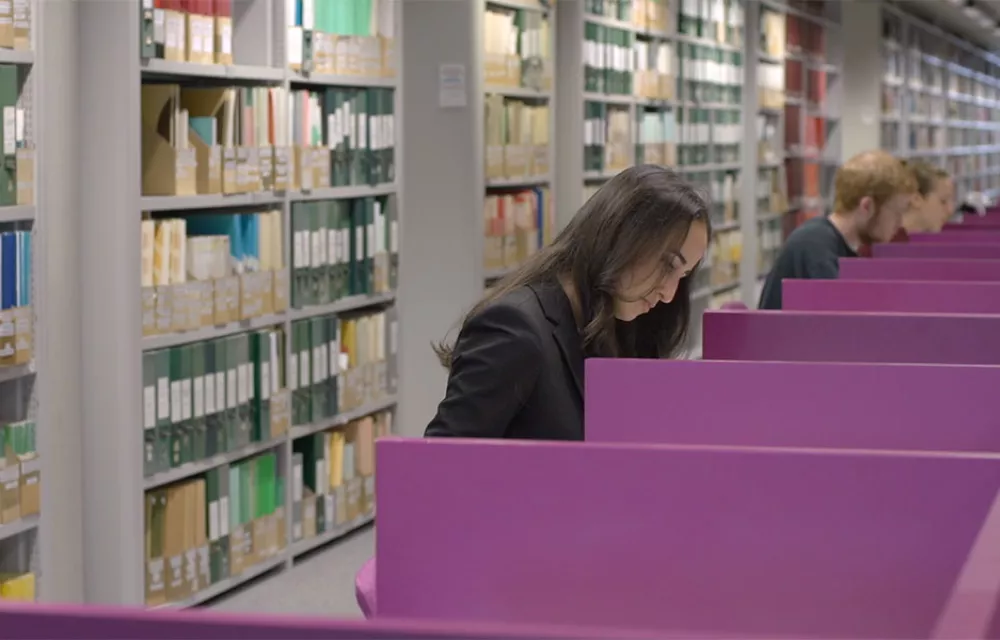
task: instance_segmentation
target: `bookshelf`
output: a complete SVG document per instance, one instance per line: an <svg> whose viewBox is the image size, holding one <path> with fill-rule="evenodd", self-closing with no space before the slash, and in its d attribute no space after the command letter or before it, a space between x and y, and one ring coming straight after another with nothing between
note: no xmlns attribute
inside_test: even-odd
<svg viewBox="0 0 1000 640"><path fill-rule="evenodd" d="M84 357L105 354L104 375L84 379L84 422L95 430L84 444L84 525L96 534L84 540L87 601L174 608L200 605L248 581L291 566L303 554L371 522L374 516L373 442L392 430L396 403L401 169L399 158L399 5L393 0L354 0L335 4L303 0L244 0L185 3L158 0L81 8L84 17L116 33L84 67L98 82L94 93L122 105L103 114L96 107L89 117L92 130L111 131L132 124L135 132L103 145L93 159L121 169L114 180L95 171L90 178L114 194L86 210L117 230L84 258L88 278L112 278L115 287L92 286L84 295L84 336L96 335ZM115 409L98 407L114 397Z"/></svg>
<svg viewBox="0 0 1000 640"><path fill-rule="evenodd" d="M555 117L554 94L554 7L544 0L514 2L486 0L483 7L483 29L484 153L483 164L485 175L483 270L486 287L494 284L515 269L555 236L555 216L553 210L554 138L551 134Z"/></svg>
<svg viewBox="0 0 1000 640"><path fill-rule="evenodd" d="M755 274L752 302L756 304L762 284L788 234L807 219L827 213L832 205L833 177L843 155L841 138L842 72L842 30L837 2L784 2L777 0L755 2L753 55L755 64L756 122L756 180L753 198L755 214L755 255L751 268Z"/></svg>
<svg viewBox="0 0 1000 640"><path fill-rule="evenodd" d="M39 95L40 75L36 61L39 23L35 3L21 0L0 7L0 100L6 124L3 134L4 171L0 171L0 364L0 601L36 601L39 597L43 569L50 569L48 551L57 544L53 530L42 533L41 520L42 460L38 451L52 449L39 445L40 423L49 424L45 415L39 416L41 403L39 393L44 387L44 357L36 358L35 345L41 337L43 304L36 304L45 288L45 259L41 251L43 227L37 215L37 181L41 176L37 162L38 122L46 114ZM50 580L58 580L67 574L54 570L49 573ZM53 584L47 595L57 594L60 586ZM52 439L46 437L44 445L51 445Z"/></svg>
<svg viewBox="0 0 1000 640"><path fill-rule="evenodd" d="M962 38L931 25L893 5L886 5L882 11L883 59L881 120L881 145L902 157L922 160L946 169L954 176L958 203L978 192L992 198L1000 193L1000 85L996 78L1000 68L1000 58L974 46Z"/></svg>

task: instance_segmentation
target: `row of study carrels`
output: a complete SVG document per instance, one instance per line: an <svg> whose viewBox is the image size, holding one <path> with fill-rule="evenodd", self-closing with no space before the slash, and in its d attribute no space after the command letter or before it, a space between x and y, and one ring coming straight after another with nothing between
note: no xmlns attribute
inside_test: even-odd
<svg viewBox="0 0 1000 640"><path fill-rule="evenodd" d="M785 281L783 311L723 310L704 314L703 361L589 360L585 379L586 444L386 440L377 444L379 505L374 621L408 620L555 625L682 637L907 638L1000 638L1000 565L995 561L1000 522L1000 431L996 427L996 389L1000 381L1000 229L991 231L989 215L928 237L915 233L908 244L875 247L875 258L842 259L839 281Z"/></svg>
<svg viewBox="0 0 1000 640"><path fill-rule="evenodd" d="M586 443L382 439L375 445L378 469L377 596L374 619L365 624L340 621L215 620L212 616L147 618L145 623L193 629L308 629L323 627L326 637L484 637L921 638L999 638L1000 567L995 561L1000 522L1000 432L996 428L995 392L1000 379L1000 261L932 257L950 244L989 245L991 232L960 230L952 242L914 236L908 250L928 256L844 260L840 280L787 282L784 311L713 310L704 316L704 361L591 360L586 364ZM101 623L105 632L139 613L91 615L80 629ZM727 401L710 401L725 390Z"/></svg>

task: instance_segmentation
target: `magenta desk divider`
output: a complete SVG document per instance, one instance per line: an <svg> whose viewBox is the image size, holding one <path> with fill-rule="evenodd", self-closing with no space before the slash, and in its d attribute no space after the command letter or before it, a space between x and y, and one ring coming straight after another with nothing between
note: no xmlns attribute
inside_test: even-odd
<svg viewBox="0 0 1000 640"><path fill-rule="evenodd" d="M929 280L948 281L1000 281L1000 260L895 258L891 259L851 258L840 258L839 278L853 280L910 280L925 281Z"/></svg>
<svg viewBox="0 0 1000 640"><path fill-rule="evenodd" d="M946 223L944 228L950 230L956 228L989 228L1000 229L1000 217L992 215L983 216L971 215L964 215L962 222L956 223Z"/></svg>
<svg viewBox="0 0 1000 640"><path fill-rule="evenodd" d="M1000 365L1000 316L988 315L786 311L706 311L703 315L703 360L785 361L794 362L861 362Z"/></svg>
<svg viewBox="0 0 1000 640"><path fill-rule="evenodd" d="M564 624L633 629L691 637L906 638L984 638L991 632L1000 589L1000 567L995 559L1000 538L1000 455L881 452L465 440L383 439L377 443L379 512L376 542L380 616L432 619Z"/></svg>
<svg viewBox="0 0 1000 640"><path fill-rule="evenodd" d="M960 243L971 243L1000 244L1000 229L996 230L990 230L971 229L962 231L942 231L938 233L915 233L909 234L909 242L913 243L926 244L930 243L934 244L941 243L947 244Z"/></svg>
<svg viewBox="0 0 1000 640"><path fill-rule="evenodd" d="M997 427L997 403L992 400L1000 387L1000 367L947 365L943 366L885 364L589 359L586 364L586 439L590 442L834 448L854 449L989 452L1000 453L1000 431ZM705 401L708 389L726 389L726 402ZM664 411L664 390L669 390L669 412Z"/></svg>
<svg viewBox="0 0 1000 640"><path fill-rule="evenodd" d="M803 280L791 279L782 281L782 308L789 311L860 311L883 312L1000 314L1000 282L887 281L869 280Z"/></svg>
<svg viewBox="0 0 1000 640"><path fill-rule="evenodd" d="M15 604L0 604L0 637L21 640L176 640L180 639L217 640L538 640L595 640L613 638L636 640L653 637L616 631L559 627L527 627L523 625L461 624L453 622L385 620L374 621L292 617L221 614L208 611L147 611L139 609Z"/></svg>
<svg viewBox="0 0 1000 640"><path fill-rule="evenodd" d="M874 258L908 258L953 259L1000 259L1000 244L979 243L975 244L971 243L887 243L874 245L872 250Z"/></svg>

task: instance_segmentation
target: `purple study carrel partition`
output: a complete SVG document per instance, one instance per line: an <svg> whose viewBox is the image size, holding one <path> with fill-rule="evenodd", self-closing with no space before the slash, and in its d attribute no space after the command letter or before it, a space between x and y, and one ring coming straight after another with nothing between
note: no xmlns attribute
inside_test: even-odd
<svg viewBox="0 0 1000 640"><path fill-rule="evenodd" d="M938 233L911 233L908 237L910 243L943 243L947 244L956 243L973 243L1000 244L1000 230L980 229L969 229L964 231L944 230Z"/></svg>
<svg viewBox="0 0 1000 640"><path fill-rule="evenodd" d="M148 611L133 609L69 606L0 604L0 630L3 638L23 640L174 640L183 639L240 640L549 640L653 639L636 633L551 626L533 627L522 625L474 624L439 621L380 620L376 622L283 616L254 616L216 613L208 611Z"/></svg>
<svg viewBox="0 0 1000 640"><path fill-rule="evenodd" d="M683 637L914 638L985 638L999 635L995 616L1000 588L1000 500L1000 456L833 450L451 440L385 439L377 443L379 512L376 540L380 616L625 628Z"/></svg>
<svg viewBox="0 0 1000 640"><path fill-rule="evenodd" d="M785 311L860 311L885 312L1000 314L1000 282L973 282L848 280L784 280L782 284L782 306Z"/></svg>
<svg viewBox="0 0 1000 640"><path fill-rule="evenodd" d="M859 280L911 280L924 281L928 280L949 281L1000 281L1000 260L954 259L927 259L905 258L883 259L859 258L840 258L839 263L839 275L840 279Z"/></svg>
<svg viewBox="0 0 1000 640"><path fill-rule="evenodd" d="M895 243L875 244L872 249L872 255L876 258L913 258L936 259L990 259L995 260L1000 259L1000 244L978 243Z"/></svg>
<svg viewBox="0 0 1000 640"><path fill-rule="evenodd" d="M1000 315L880 313L862 312L735 311L706 311L703 316L703 359L708 360L786 361L805 362L862 362L1000 365Z"/></svg>
<svg viewBox="0 0 1000 640"><path fill-rule="evenodd" d="M1000 367L947 365L706 361L591 359L586 362L586 441L610 443L646 443L695 445L758 446L893 450L1000 452L996 402L991 401L1000 387ZM710 389L726 389L726 402L705 402L705 392ZM663 412L663 389L670 389L670 413ZM676 416L697 416L693 419L677 419Z"/></svg>

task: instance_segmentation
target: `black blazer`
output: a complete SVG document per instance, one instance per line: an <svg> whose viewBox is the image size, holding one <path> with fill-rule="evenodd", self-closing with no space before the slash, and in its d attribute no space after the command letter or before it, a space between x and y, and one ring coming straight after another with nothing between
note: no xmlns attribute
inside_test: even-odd
<svg viewBox="0 0 1000 640"><path fill-rule="evenodd" d="M455 346L445 397L425 432L425 436L441 436L562 440L582 440L584 436L583 419L583 393L584 359L582 344L570 303L561 286L554 283L521 287L503 296L469 319L461 331Z"/></svg>

